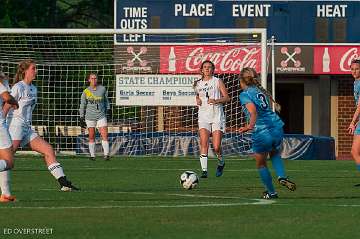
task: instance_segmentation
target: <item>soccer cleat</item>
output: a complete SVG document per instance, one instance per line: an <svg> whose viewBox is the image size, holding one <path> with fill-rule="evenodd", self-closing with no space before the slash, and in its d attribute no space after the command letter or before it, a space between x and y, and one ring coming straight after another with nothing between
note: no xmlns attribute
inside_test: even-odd
<svg viewBox="0 0 360 239"><path fill-rule="evenodd" d="M268 191L264 191L266 192L263 192L263 199L277 199L278 197L277 193L276 192L274 193L269 193Z"/></svg>
<svg viewBox="0 0 360 239"><path fill-rule="evenodd" d="M104 155L104 160L106 161L110 161L110 156L108 155Z"/></svg>
<svg viewBox="0 0 360 239"><path fill-rule="evenodd" d="M355 184L354 187L360 187L360 182L359 184Z"/></svg>
<svg viewBox="0 0 360 239"><path fill-rule="evenodd" d="M218 165L217 168L216 173L216 177L218 177L222 176L224 167L225 167L225 163L222 164L224 165Z"/></svg>
<svg viewBox="0 0 360 239"><path fill-rule="evenodd" d="M296 189L296 184L288 179L289 178L278 178L278 182L283 186L287 187L290 191L295 191Z"/></svg>
<svg viewBox="0 0 360 239"><path fill-rule="evenodd" d="M67 180L65 176L58 178L58 181L60 185L60 190L65 192L72 191L76 191L80 190L80 189L73 185L72 184L71 182Z"/></svg>
<svg viewBox="0 0 360 239"><path fill-rule="evenodd" d="M89 159L91 161L95 161L95 157L90 156Z"/></svg>
<svg viewBox="0 0 360 239"><path fill-rule="evenodd" d="M16 197L14 196L1 195L0 200L0 202L5 203L9 202L13 202L16 201Z"/></svg>
<svg viewBox="0 0 360 239"><path fill-rule="evenodd" d="M200 178L208 178L208 175L207 171L202 171L202 174Z"/></svg>

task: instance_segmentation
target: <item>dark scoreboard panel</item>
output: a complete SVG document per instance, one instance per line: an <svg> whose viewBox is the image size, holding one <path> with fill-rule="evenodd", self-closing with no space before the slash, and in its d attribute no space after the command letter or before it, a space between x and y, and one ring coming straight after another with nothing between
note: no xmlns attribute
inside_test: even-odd
<svg viewBox="0 0 360 239"><path fill-rule="evenodd" d="M115 0L115 28L120 29L173 28L267 28L268 34L268 38L274 35L278 42L291 43L323 43L327 42L360 43L360 0L356 1L217 1L181 0L177 1L161 0ZM147 41L146 36L123 35L123 37L119 37L117 41L136 42Z"/></svg>

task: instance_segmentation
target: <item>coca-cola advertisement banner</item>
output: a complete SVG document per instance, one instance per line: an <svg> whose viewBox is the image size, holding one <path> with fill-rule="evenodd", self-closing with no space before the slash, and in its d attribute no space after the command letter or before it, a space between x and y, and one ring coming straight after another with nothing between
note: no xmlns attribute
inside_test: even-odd
<svg viewBox="0 0 360 239"><path fill-rule="evenodd" d="M198 73L202 62L206 60L212 61L216 66L215 73L233 73L237 74L240 73L241 69L245 67L250 67L254 68L259 72L261 68L261 46L250 46L228 45L224 46L214 45L197 45L187 46L182 45L180 46L160 46L160 73L190 73L194 74Z"/></svg>
<svg viewBox="0 0 360 239"><path fill-rule="evenodd" d="M360 52L360 46L314 46L314 74L350 74L350 65L352 60L359 58Z"/></svg>

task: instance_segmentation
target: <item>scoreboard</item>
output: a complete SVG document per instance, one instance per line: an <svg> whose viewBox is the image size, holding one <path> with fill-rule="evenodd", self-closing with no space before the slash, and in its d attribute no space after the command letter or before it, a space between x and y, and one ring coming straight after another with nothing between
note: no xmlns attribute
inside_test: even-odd
<svg viewBox="0 0 360 239"><path fill-rule="evenodd" d="M288 43L330 43L334 42L351 43L360 43L360 1L256 1L206 0L202 1L196 0L115 0L115 18L114 28L119 29L175 28L267 28L268 38L275 35L277 42ZM124 42L144 42L149 41L144 34L125 34L121 37L117 37L117 41Z"/></svg>

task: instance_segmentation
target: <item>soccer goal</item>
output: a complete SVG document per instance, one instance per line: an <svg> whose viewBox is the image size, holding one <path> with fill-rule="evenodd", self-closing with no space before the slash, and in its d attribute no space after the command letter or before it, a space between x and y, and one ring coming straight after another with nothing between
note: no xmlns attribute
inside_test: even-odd
<svg viewBox="0 0 360 239"><path fill-rule="evenodd" d="M79 119L79 108L81 92L87 87L86 76L91 73L96 73L99 79L108 91L112 112L112 118L108 120L109 126L111 154L128 155L197 155L199 151L197 116L197 107L195 103L195 94L192 88L193 82L200 78L199 67L204 60L212 60L216 67L215 76L223 80L228 90L231 101L225 105L226 123L226 132L223 138L223 154L228 155L249 154L251 141L249 135L238 134L238 130L246 122L238 100L239 92L238 74L243 67L253 67L260 73L262 85L266 88L267 70L266 29L142 29L124 30L102 29L0 29L0 69L13 80L18 63L22 60L31 58L37 62L38 74L34 83L38 89L38 102L33 115L33 126L39 134L51 143L58 152L66 152L87 153L87 131L80 128ZM97 151L101 152L101 140L97 137Z"/></svg>

